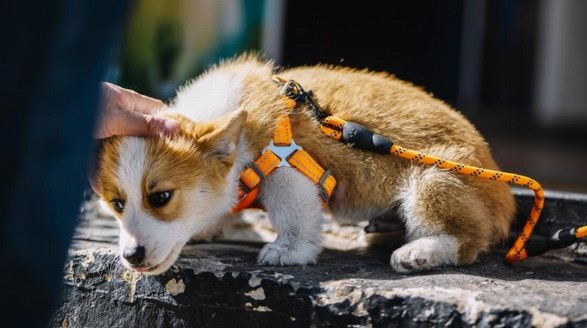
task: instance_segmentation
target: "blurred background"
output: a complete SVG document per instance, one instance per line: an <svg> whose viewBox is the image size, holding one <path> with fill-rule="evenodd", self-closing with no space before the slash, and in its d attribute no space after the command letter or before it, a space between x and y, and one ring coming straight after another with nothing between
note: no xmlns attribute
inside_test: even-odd
<svg viewBox="0 0 587 328"><path fill-rule="evenodd" d="M502 169L536 178L546 189L587 192L587 105L587 0L460 0L370 1L356 2L292 0L137 0L130 15L124 37L112 55L108 80L167 101L174 96L175 89L219 60L250 50L260 51L283 67L327 63L388 72L424 88L466 115L486 137Z"/></svg>

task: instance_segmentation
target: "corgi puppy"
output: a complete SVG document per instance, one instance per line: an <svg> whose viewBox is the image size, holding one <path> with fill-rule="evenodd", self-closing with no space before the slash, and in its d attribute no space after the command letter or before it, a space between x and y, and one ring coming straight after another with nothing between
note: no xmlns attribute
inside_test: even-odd
<svg viewBox="0 0 587 328"><path fill-rule="evenodd" d="M240 174L250 162L256 160L271 140L280 116L285 110L277 85L271 79L274 66L251 55L245 55L219 64L180 89L174 102L159 114L175 118L180 122L180 132L174 136L157 138L113 137L103 141L93 185L104 207L117 218L120 225L120 247L122 262L129 268L148 274L161 274L175 262L183 247L192 236L210 233L229 216L237 200ZM408 272L473 263L480 253L507 237L515 208L514 198L506 183L477 179L434 167L423 166L392 155L383 155L356 149L325 136L304 104L290 116L294 140L323 167L330 169L338 181L328 205L333 217L346 222L367 220L391 209L395 210L406 226L406 243L391 254L390 265L396 272ZM421 89L388 74L330 66L289 68L279 73L282 78L295 80L307 90L312 90L315 99L325 112L363 125L402 146L467 164L498 170L487 143L476 129L463 115ZM318 189L307 177L293 167L279 167L262 182L258 196L278 235L275 241L262 247L257 262L264 265L303 265L315 263L321 251L321 226L324 210Z"/></svg>

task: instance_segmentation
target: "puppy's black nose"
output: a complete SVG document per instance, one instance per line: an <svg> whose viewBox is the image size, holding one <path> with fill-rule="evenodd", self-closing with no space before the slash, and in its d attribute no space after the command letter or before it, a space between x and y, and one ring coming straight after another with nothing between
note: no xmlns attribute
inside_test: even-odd
<svg viewBox="0 0 587 328"><path fill-rule="evenodd" d="M142 263L145 257L145 248L142 246L138 246L134 248L125 248L123 251L122 256L130 263L134 265L138 265Z"/></svg>

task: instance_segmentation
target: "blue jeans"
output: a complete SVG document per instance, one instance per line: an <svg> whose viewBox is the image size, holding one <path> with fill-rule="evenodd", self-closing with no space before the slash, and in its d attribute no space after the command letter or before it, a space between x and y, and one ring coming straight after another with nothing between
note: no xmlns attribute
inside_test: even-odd
<svg viewBox="0 0 587 328"><path fill-rule="evenodd" d="M86 174L99 95L99 83L104 77L112 48L119 39L130 3L119 0L87 0L36 1L7 0L0 3L0 175L0 327L45 327L61 295L64 262L78 213L83 191L87 184Z"/></svg>

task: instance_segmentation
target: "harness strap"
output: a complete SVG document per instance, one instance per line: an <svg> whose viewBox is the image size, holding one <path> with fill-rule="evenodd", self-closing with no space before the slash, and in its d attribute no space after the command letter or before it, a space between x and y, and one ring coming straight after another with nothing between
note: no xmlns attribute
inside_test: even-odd
<svg viewBox="0 0 587 328"><path fill-rule="evenodd" d="M268 151L263 154L254 162L249 164L247 168L243 171L240 177L240 185L243 192L248 193L252 190L256 188L275 168L277 168L281 160L277 155L272 152Z"/></svg>
<svg viewBox="0 0 587 328"><path fill-rule="evenodd" d="M336 180L330 170L324 170L307 152L302 149L295 151L288 160L289 164L293 167L297 169L303 174L307 176L310 180L318 186L324 205L326 205L334 190L336 185Z"/></svg>
<svg viewBox="0 0 587 328"><path fill-rule="evenodd" d="M310 154L298 146L295 150L290 153L286 158L281 160L286 160L289 165L297 169L319 187L321 196L324 203L327 203L336 185L336 180L329 170L325 170L314 160ZM273 144L275 147L280 146L291 146L293 139L291 128L291 123L288 115L284 114L279 122L273 138ZM270 146L264 153L271 152L275 149ZM290 100L290 98L286 98L285 99Z"/></svg>
<svg viewBox="0 0 587 328"><path fill-rule="evenodd" d="M311 180L318 188L324 206L327 204L336 186L336 180L330 170L326 170L315 161L308 153L295 143L291 128L289 113L285 113L280 118L270 144L263 151L261 156L253 162L248 164L247 168L241 173L240 179L240 187L238 193L239 202L232 210L233 213L248 208L256 199L258 195L260 183L277 168L283 166L290 166L295 168ZM297 104L291 101L291 99L283 96L284 103L289 111Z"/></svg>
<svg viewBox="0 0 587 328"><path fill-rule="evenodd" d="M237 197L238 203L232 208L232 212L235 213L245 209L250 208L253 203L258 197L259 189L258 187L263 180L278 167L281 160L277 155L270 151L266 151L256 161L248 164L246 169L241 174L239 180L239 188Z"/></svg>
<svg viewBox="0 0 587 328"><path fill-rule="evenodd" d="M274 145L279 146L288 146L292 144L293 136L291 130L291 123L288 114L284 114L281 118L274 133L273 141Z"/></svg>

